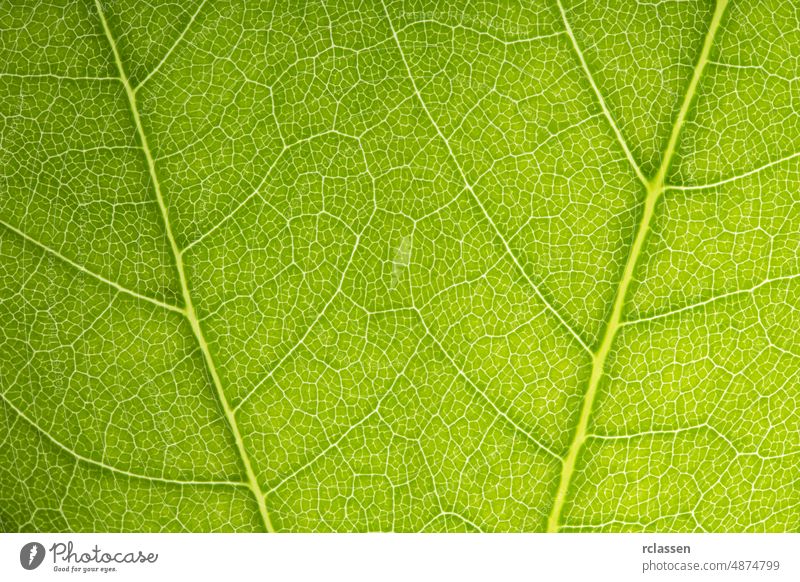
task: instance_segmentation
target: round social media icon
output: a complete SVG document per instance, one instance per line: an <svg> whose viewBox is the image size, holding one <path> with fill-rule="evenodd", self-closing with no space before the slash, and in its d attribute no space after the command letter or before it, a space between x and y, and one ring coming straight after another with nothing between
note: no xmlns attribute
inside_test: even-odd
<svg viewBox="0 0 800 582"><path fill-rule="evenodd" d="M37 542L30 542L23 546L20 552L20 562L23 568L27 570L33 570L40 566L45 557L45 549L43 545Z"/></svg>

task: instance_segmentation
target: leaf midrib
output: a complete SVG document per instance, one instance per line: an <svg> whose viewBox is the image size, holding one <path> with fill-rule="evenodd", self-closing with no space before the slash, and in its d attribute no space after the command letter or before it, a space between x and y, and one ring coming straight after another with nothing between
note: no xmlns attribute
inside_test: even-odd
<svg viewBox="0 0 800 582"><path fill-rule="evenodd" d="M154 192L160 211L180 282L181 291L185 306L183 312L190 325L213 383L217 397L235 441L238 453L245 469L248 485L256 500L262 522L268 532L275 532L266 506L265 495L259 484L243 441L233 410L229 404L193 304L182 260L182 254L173 235L168 212L162 193L155 167L154 159L149 148L147 138L140 117L136 101L135 89L131 86L124 67L113 35L106 19L100 0L95 0L96 9L106 37L111 48L120 79L124 88L137 134L141 144Z"/></svg>
<svg viewBox="0 0 800 582"><path fill-rule="evenodd" d="M671 130L667 146L663 154L661 163L653 179L648 181L643 213L621 278L618 284L613 307L600 345L593 358L592 370L575 433L563 463L560 480L547 525L547 532L559 532L561 515L572 478L574 474L578 455L586 439L589 421L600 381L604 374L605 364L617 333L622 325L621 318L628 290L649 231L657 202L666 189L665 178L673 159L683 125L697 90L728 0L717 0L714 13L691 79L684 96L681 107ZM557 0L565 25L569 27L561 0ZM575 39L570 30L569 35L576 52L580 55Z"/></svg>

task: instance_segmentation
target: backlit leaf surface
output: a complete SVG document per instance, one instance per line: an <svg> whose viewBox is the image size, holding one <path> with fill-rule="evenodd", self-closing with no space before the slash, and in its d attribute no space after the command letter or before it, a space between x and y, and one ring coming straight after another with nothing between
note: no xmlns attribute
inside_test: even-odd
<svg viewBox="0 0 800 582"><path fill-rule="evenodd" d="M0 525L2 531L799 531L800 522L800 9L779 0L441 1L80 1L8 0L0 6Z"/></svg>

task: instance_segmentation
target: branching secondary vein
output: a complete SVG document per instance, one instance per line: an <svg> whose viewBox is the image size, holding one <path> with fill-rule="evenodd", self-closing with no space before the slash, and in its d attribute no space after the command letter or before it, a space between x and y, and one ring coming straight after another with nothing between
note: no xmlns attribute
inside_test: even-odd
<svg viewBox="0 0 800 582"><path fill-rule="evenodd" d="M575 339L585 351L592 352L581 336L561 315L542 293L522 265L497 226L495 222L478 196L468 179L451 146L449 141L444 134L428 108L417 86L416 81L404 52L388 10L384 3L383 8L397 48L416 96L425 114L429 120L434 130L444 144L463 181L465 187L487 221L502 244L504 249L533 291L546 307L558 320L561 324Z"/></svg>
<svg viewBox="0 0 800 582"><path fill-rule="evenodd" d="M636 175L643 184L648 185L648 181L635 159L613 117L611 114L586 62L581 49L574 35L561 0L557 0L559 11L567 34L584 72L598 100L599 104L630 164Z"/></svg>
<svg viewBox="0 0 800 582"><path fill-rule="evenodd" d="M49 247L4 221L0 220L0 225L13 232L25 240L33 244L47 253L58 258L65 263L73 267L77 270L115 289L120 292L150 303L168 310L176 312L181 314L185 314L184 310L179 307L148 296L127 288L90 270L84 266L70 259L59 252Z"/></svg>
<svg viewBox="0 0 800 582"><path fill-rule="evenodd" d="M43 437L59 448L72 456L78 461L130 478L154 482L188 486L194 485L203 486L215 486L219 485L237 487L247 487L248 483L231 481L201 481L172 479L131 472L82 455L60 441L35 422L9 400L4 393L0 393L0 399L22 419L26 422Z"/></svg>

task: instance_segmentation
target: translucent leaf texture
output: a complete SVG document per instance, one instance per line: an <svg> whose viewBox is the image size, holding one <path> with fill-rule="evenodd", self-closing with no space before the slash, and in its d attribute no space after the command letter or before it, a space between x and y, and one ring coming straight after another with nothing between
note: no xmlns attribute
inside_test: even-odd
<svg viewBox="0 0 800 582"><path fill-rule="evenodd" d="M172 2L7 0L0 13L0 531L800 531L800 8L781 0L631 0L226 2L215 0Z"/></svg>

